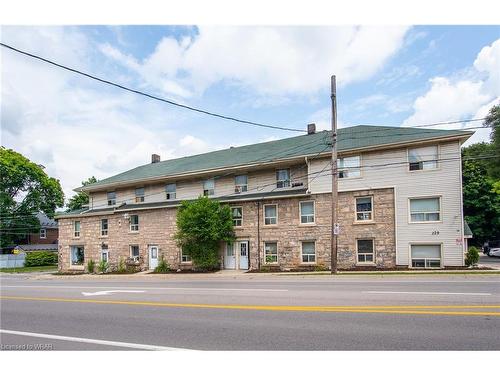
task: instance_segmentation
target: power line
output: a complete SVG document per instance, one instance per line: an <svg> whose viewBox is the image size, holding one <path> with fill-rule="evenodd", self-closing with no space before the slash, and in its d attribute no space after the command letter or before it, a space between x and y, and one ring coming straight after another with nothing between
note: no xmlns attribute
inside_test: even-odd
<svg viewBox="0 0 500 375"><path fill-rule="evenodd" d="M140 95L175 106L180 107L192 111L227 120L255 126L280 130L298 132L307 132L306 130L291 128L260 123L236 118L231 116L219 114L202 109L179 103L173 101L122 85L84 72L53 61L42 57L16 48L7 44L0 42L0 45L3 47L24 55L44 62L66 70L86 77L121 89L130 92Z"/></svg>
<svg viewBox="0 0 500 375"><path fill-rule="evenodd" d="M481 121L485 120L487 118L472 118L474 119L457 120L442 122L431 123L427 124L413 125L406 126L412 128L424 127L433 126L446 125L464 123L474 122ZM375 126L377 125L369 124L357 124L357 126ZM378 125L381 126L390 126L388 125ZM397 127L401 127L399 126L394 126Z"/></svg>

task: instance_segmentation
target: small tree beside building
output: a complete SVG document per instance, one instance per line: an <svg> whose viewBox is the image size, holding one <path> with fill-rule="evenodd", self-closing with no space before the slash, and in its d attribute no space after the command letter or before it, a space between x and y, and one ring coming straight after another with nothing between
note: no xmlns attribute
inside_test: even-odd
<svg viewBox="0 0 500 375"><path fill-rule="evenodd" d="M177 241L178 246L182 248L183 254L191 257L195 269L202 270L212 270L220 268L219 259L219 251L221 242L233 242L235 238L230 207L215 200L212 200L206 197L199 197L196 201L183 201L177 215L177 231L175 236Z"/></svg>

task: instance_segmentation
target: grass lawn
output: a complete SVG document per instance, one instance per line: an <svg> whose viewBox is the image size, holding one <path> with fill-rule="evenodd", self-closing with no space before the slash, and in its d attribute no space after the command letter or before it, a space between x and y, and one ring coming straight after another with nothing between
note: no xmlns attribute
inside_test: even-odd
<svg viewBox="0 0 500 375"><path fill-rule="evenodd" d="M25 273L30 272L51 271L57 271L57 265L50 265L48 266L40 266L26 267L6 268L2 268L1 267L0 272L9 273Z"/></svg>

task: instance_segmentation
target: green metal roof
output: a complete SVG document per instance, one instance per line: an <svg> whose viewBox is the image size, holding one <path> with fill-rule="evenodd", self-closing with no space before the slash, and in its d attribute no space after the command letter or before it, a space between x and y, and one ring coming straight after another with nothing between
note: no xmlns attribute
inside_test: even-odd
<svg viewBox="0 0 500 375"><path fill-rule="evenodd" d="M317 154L331 150L330 141L332 132L322 131L314 134L293 137L267 142L237 147L196 155L147 164L85 186L85 190L93 190L101 186L133 180L146 180L150 178L177 175L193 172L266 162L295 157ZM473 133L461 131L379 126L367 126L362 125L338 129L338 151L342 152L362 148L378 147L391 144L425 140L435 138L457 136L469 136Z"/></svg>
<svg viewBox="0 0 500 375"><path fill-rule="evenodd" d="M464 236L468 236L472 237L473 235L473 233L468 224L467 221L464 220Z"/></svg>

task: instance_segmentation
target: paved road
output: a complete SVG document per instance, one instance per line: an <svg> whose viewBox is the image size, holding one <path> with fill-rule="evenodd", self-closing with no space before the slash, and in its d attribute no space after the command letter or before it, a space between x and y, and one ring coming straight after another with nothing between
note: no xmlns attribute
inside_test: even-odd
<svg viewBox="0 0 500 375"><path fill-rule="evenodd" d="M166 277L65 278L37 279L6 275L1 277L1 349L17 349L16 345L49 344L48 349L89 349L94 350L115 349L275 350L500 350L500 279L499 275L337 276L212 276L175 275ZM47 347L29 347L41 350Z"/></svg>
<svg viewBox="0 0 500 375"><path fill-rule="evenodd" d="M500 268L500 257L490 257L485 254L484 255L481 251L480 256L479 264L482 265L490 267L499 268Z"/></svg>

